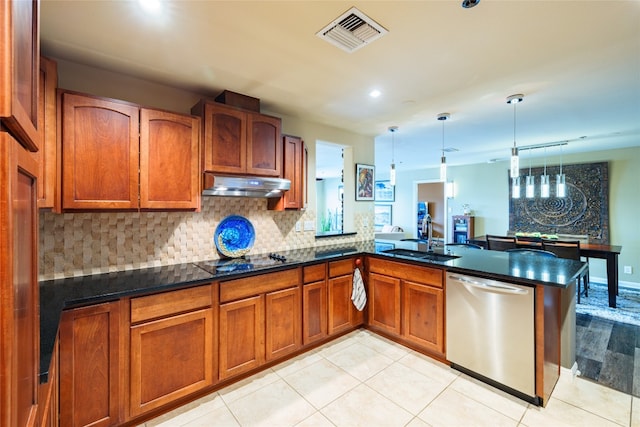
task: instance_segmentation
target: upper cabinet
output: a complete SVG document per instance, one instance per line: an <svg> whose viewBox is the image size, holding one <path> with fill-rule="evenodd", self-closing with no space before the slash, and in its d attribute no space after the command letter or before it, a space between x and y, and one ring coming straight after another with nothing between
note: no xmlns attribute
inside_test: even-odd
<svg viewBox="0 0 640 427"><path fill-rule="evenodd" d="M269 199L267 207L271 210L301 210L306 208L307 180L307 151L304 142L300 137L285 135L283 138L283 177L291 181L291 186L289 190L285 192L282 197Z"/></svg>
<svg viewBox="0 0 640 427"><path fill-rule="evenodd" d="M0 2L1 43L0 48L0 117L3 123L17 138L21 144L31 151L38 151L40 147L40 138L38 134L38 126L39 36L39 1L4 1Z"/></svg>
<svg viewBox="0 0 640 427"><path fill-rule="evenodd" d="M281 119L251 111L247 111L215 102L202 100L191 109L192 114L202 117L203 129L203 171L226 174L247 175L282 177L282 145L280 137L281 127Z"/></svg>
<svg viewBox="0 0 640 427"><path fill-rule="evenodd" d="M142 108L137 105L122 101L63 91L60 95L61 114L62 166L62 210L100 210L175 209L198 210L200 200L198 178L199 118Z"/></svg>

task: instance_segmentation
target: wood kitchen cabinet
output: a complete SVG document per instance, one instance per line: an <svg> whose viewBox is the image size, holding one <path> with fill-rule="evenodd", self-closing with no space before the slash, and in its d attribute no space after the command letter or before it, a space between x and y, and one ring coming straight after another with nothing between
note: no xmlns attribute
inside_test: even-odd
<svg viewBox="0 0 640 427"><path fill-rule="evenodd" d="M38 0L25 0L21 1L0 1L0 21L2 25L0 43L0 119L22 145L30 151L39 151L40 143L38 115L38 98L40 43L39 21L40 13L40 5Z"/></svg>
<svg viewBox="0 0 640 427"><path fill-rule="evenodd" d="M40 384L39 391L39 396L38 415L36 425L43 427L59 427L59 378L58 369L59 351L58 347L60 339L56 338L52 353L51 360L46 383Z"/></svg>
<svg viewBox="0 0 640 427"><path fill-rule="evenodd" d="M27 426L33 424L37 415L39 376L39 299L38 270L38 221L37 194L38 164L24 146L6 132L0 131L0 239L0 349L0 426Z"/></svg>
<svg viewBox="0 0 640 427"><path fill-rule="evenodd" d="M217 308L217 285L204 285L195 287L135 298L130 300L131 316L130 339L130 415L134 417L207 387L214 383L215 362L216 326L214 313Z"/></svg>
<svg viewBox="0 0 640 427"><path fill-rule="evenodd" d="M40 149L32 154L40 166L40 173L38 183L38 207L59 210L59 202L56 197L57 189L58 154L59 150L57 135L57 100L56 96L57 82L57 65L55 61L45 57L40 57L40 71L39 76L40 80L38 108L38 132L40 140Z"/></svg>
<svg viewBox="0 0 640 427"><path fill-rule="evenodd" d="M62 210L139 210L164 209L198 210L200 201L199 178L199 118L144 108L132 103L66 91L61 91Z"/></svg>
<svg viewBox="0 0 640 427"><path fill-rule="evenodd" d="M303 345L307 345L322 340L328 336L328 325L327 286L327 263L322 263L303 267L303 294L302 298L303 302Z"/></svg>
<svg viewBox="0 0 640 427"><path fill-rule="evenodd" d="M59 348L60 390L60 423L64 426L106 426L117 425L123 421L122 406L124 380L123 347L124 343L120 329L122 300L64 311L61 320L59 330L60 344Z"/></svg>
<svg viewBox="0 0 640 427"><path fill-rule="evenodd" d="M368 315L370 324L384 329L396 335L400 335L401 331L401 315L400 298L401 294L400 279L373 273L369 273L369 291L370 303Z"/></svg>
<svg viewBox="0 0 640 427"><path fill-rule="evenodd" d="M371 328L411 344L436 356L444 358L444 311L443 270L427 266L420 266L375 258L369 258L369 289L370 297L368 322Z"/></svg>
<svg viewBox="0 0 640 427"><path fill-rule="evenodd" d="M283 194L280 198L270 198L268 201L268 209L273 210L301 210L306 208L306 187L307 183L306 174L306 148L303 140L299 137L285 135L283 138L283 177L291 181L290 189Z"/></svg>
<svg viewBox="0 0 640 427"><path fill-rule="evenodd" d="M354 269L356 268L356 258L349 258L328 263L329 276L328 283L328 334L333 335L353 329L362 324L364 319L363 312L357 310L353 304L351 298Z"/></svg>
<svg viewBox="0 0 640 427"><path fill-rule="evenodd" d="M191 113L202 118L203 152L203 171L210 172L235 175L244 174L261 176L282 177L282 160L281 119L205 100L202 100L192 108Z"/></svg>
<svg viewBox="0 0 640 427"><path fill-rule="evenodd" d="M272 273L220 282L219 363L219 379L223 380L259 367L267 361L275 359L298 350L301 345L301 324L300 269L290 269Z"/></svg>

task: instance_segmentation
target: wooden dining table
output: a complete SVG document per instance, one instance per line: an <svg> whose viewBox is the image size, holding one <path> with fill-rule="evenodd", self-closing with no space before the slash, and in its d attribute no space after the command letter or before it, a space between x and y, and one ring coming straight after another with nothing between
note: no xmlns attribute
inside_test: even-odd
<svg viewBox="0 0 640 427"><path fill-rule="evenodd" d="M616 308L616 298L619 292L618 287L619 283L618 274L618 257L621 252L622 246L591 243L586 243L580 242L580 256L587 258L605 259L606 263L607 278L608 298L609 307ZM469 243L478 244L486 248L486 236L478 236L469 240ZM517 246L524 247L541 246L537 242L531 241L520 241L516 240Z"/></svg>

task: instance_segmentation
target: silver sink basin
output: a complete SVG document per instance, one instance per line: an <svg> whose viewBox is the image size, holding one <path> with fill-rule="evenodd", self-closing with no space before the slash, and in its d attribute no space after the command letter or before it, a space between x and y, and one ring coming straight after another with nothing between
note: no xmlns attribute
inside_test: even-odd
<svg viewBox="0 0 640 427"><path fill-rule="evenodd" d="M398 249L390 249L381 252L393 255L414 258L429 261L442 262L457 258L460 256L440 254L429 252L397 248Z"/></svg>

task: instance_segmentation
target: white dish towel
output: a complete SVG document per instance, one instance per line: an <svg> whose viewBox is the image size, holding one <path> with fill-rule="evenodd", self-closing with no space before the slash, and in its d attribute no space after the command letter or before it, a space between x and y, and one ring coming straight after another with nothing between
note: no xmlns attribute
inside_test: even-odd
<svg viewBox="0 0 640 427"><path fill-rule="evenodd" d="M353 279L352 292L351 299L354 305L358 311L362 311L366 305L367 299L366 292L360 271L357 267L354 272Z"/></svg>

